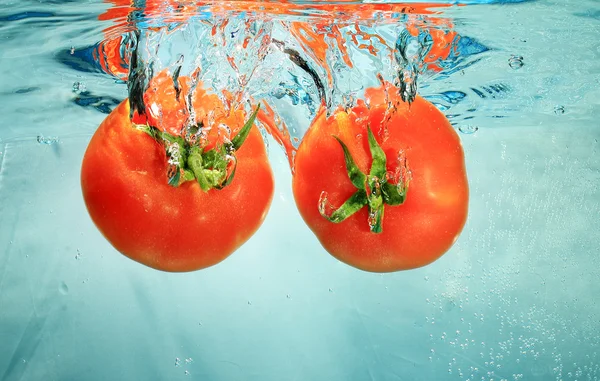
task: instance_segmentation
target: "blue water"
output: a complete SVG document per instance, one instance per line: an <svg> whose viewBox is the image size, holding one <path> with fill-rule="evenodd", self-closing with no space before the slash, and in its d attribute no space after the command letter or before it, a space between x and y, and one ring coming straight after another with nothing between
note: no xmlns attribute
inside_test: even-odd
<svg viewBox="0 0 600 381"><path fill-rule="evenodd" d="M396 380L421 381L446 380L495 381L600 380L600 125L600 4L594 0L507 2L445 8L433 17L449 21L459 37L452 54L430 67L420 67L419 92L443 110L460 134L466 157L471 194L468 222L456 245L443 258L424 268L389 274L369 274L340 263L324 251L298 214L291 191L291 175L286 156L275 141L269 140L269 153L277 182L273 204L262 229L231 257L214 267L193 273L172 274L151 270L122 256L101 236L86 212L78 181L83 152L99 123L127 94L127 83L98 64L101 42L120 34L105 31L116 22L97 20L111 5L98 1L2 1L0 13L0 356L0 380L325 380L329 381ZM260 87L261 95L273 100L294 137L302 138L320 95L303 80L311 76L297 69L280 77L281 87ZM385 38L394 38L395 27L381 30ZM350 80L339 91L353 91ZM362 73L372 69L363 60Z"/></svg>

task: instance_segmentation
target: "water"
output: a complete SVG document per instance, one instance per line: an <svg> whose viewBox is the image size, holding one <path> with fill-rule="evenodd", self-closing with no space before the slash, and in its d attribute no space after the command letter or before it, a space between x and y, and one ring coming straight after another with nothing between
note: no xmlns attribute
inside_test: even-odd
<svg viewBox="0 0 600 381"><path fill-rule="evenodd" d="M361 272L336 261L324 251L298 215L290 189L291 175L286 155L275 140L269 140L269 153L276 177L276 194L266 222L250 241L221 264L199 272L174 275L151 270L118 254L99 233L88 217L80 192L79 173L84 150L98 124L129 92L117 65L110 75L99 63L97 43L123 35L118 23L98 20L112 5L98 1L46 3L4 0L0 18L2 92L0 145L0 380L206 379L217 380L600 380L599 240L600 185L600 51L597 1L537 1L444 8L433 17L462 37L458 56L424 66L417 80L419 92L441 108L460 133L466 157L471 192L469 220L456 245L438 261L421 269L382 275ZM266 100L271 98L292 139L302 137L320 96L310 73L297 77L281 75L283 86L257 86ZM339 64L339 91L329 94L330 84L324 80L325 97L344 103L355 90L354 72ZM396 40L396 26L378 28L385 40ZM361 62L357 70L372 74L375 63ZM297 20L315 15L293 14Z"/></svg>

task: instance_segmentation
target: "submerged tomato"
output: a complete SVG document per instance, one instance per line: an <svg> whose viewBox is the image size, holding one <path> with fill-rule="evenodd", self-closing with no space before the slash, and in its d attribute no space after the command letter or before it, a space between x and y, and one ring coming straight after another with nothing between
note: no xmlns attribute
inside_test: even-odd
<svg viewBox="0 0 600 381"><path fill-rule="evenodd" d="M131 259L156 269L174 272L190 271L209 267L223 260L250 238L257 230L266 216L273 194L274 182L261 133L253 126L241 147L232 152L236 163L234 176L228 178L228 182L206 191L201 189L198 181L182 181L176 186L168 185L170 164L164 145L142 129L136 128L130 121L129 101L123 101L104 121L91 139L83 160L81 176L81 183L84 199L91 218L108 241L119 251ZM228 117L214 122L226 122L233 135L241 130L244 123L244 118ZM214 104L216 96L200 95L206 105ZM198 114L204 115L204 110L197 109ZM211 168L202 170L210 175ZM166 122L178 122L174 119Z"/></svg>
<svg viewBox="0 0 600 381"><path fill-rule="evenodd" d="M369 107L361 101L349 111L339 110L328 118L322 109L305 135L295 157L295 172L293 178L293 191L300 214L326 250L341 261L360 269L375 272L389 272L420 267L435 261L452 246L466 222L468 205L468 186L463 152L459 137L443 114L429 102L418 96L410 106L400 100L393 86L387 86L368 90ZM373 160L380 152L386 158L382 168L377 169L382 163L383 157ZM395 205L379 205L386 199ZM368 142L371 129L373 141Z"/></svg>

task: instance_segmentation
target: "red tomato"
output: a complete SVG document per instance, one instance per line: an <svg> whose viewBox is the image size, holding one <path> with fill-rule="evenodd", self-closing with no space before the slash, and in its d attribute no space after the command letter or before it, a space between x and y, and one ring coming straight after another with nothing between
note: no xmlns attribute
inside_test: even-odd
<svg viewBox="0 0 600 381"><path fill-rule="evenodd" d="M295 170L293 178L293 193L301 215L326 250L339 260L360 269L373 272L389 272L420 267L435 261L453 245L466 222L468 205L468 188L463 151L457 134L443 114L429 102L418 96L410 106L400 100L394 87L387 84L379 88L367 90L368 107L362 100L350 110L338 110L329 118L322 109L305 135L295 157ZM354 204L355 213L333 212L325 210L340 206L352 197L360 202ZM382 163L380 156L376 164L373 151L377 152L377 147L381 147L386 163L376 176L367 176L379 171L373 169ZM387 192L395 193L397 205L379 205ZM362 175L353 171L354 182L350 178L347 156L351 158ZM369 128L375 141L373 148L369 142ZM345 155L342 142L347 151Z"/></svg>
<svg viewBox="0 0 600 381"><path fill-rule="evenodd" d="M90 141L83 160L81 176L81 183L84 199L91 218L108 241L125 256L155 269L173 272L193 271L215 265L227 257L251 237L263 222L272 200L274 182L261 133L253 126L241 147L232 153L237 163L230 183L204 191L197 181L183 181L177 186L169 185L168 173L170 166L165 146L143 130L135 127L130 120L129 101L124 101L102 123ZM245 119L228 116L215 120L217 124L226 121L233 137L242 127ZM216 105L217 96L199 93L197 101L206 105ZM204 110L196 109L197 115L205 115ZM175 125L180 121L174 118L168 124ZM174 115L172 110L165 110L165 115ZM165 108L170 104L167 98ZM208 173L213 169L209 168L204 172Z"/></svg>

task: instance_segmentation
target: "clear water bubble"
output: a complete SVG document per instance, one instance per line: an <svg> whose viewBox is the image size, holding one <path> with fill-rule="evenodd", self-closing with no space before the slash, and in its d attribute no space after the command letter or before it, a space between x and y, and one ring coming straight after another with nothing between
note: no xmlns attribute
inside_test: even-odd
<svg viewBox="0 0 600 381"><path fill-rule="evenodd" d="M565 107L561 105L556 105L554 108L554 113L557 115L561 115L565 113Z"/></svg>
<svg viewBox="0 0 600 381"><path fill-rule="evenodd" d="M177 357L175 359L175 367L179 367L181 363L181 359Z"/></svg>
<svg viewBox="0 0 600 381"><path fill-rule="evenodd" d="M478 127L474 125L472 125L468 124L470 125L462 125L458 128L459 132L460 132L467 135L473 134L478 131Z"/></svg>
<svg viewBox="0 0 600 381"><path fill-rule="evenodd" d="M516 55L511 55L511 56L508 61L510 67L515 70L519 69L524 66L524 61L523 63L524 58L522 56Z"/></svg>
<svg viewBox="0 0 600 381"><path fill-rule="evenodd" d="M59 138L55 136L45 137L44 136L40 134L41 135L38 135L36 139L39 144L50 145L57 143L59 143Z"/></svg>

